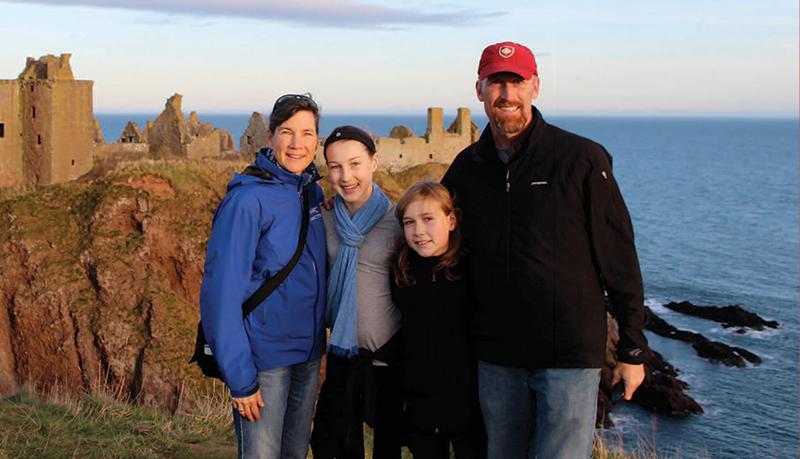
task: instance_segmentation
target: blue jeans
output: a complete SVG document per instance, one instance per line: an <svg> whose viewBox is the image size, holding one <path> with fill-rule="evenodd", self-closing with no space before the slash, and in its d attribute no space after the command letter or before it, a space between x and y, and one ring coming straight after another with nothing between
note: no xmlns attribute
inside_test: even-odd
<svg viewBox="0 0 800 459"><path fill-rule="evenodd" d="M251 423L234 409L234 426L237 438L237 458L306 459L317 391L321 358L285 367L258 372L259 389L265 405L260 411L261 419Z"/></svg>
<svg viewBox="0 0 800 459"><path fill-rule="evenodd" d="M591 452L597 405L597 396L600 378L600 369L548 369L532 370L494 365L480 360L478 370L480 404L488 436L488 459L571 459L588 458Z"/></svg>

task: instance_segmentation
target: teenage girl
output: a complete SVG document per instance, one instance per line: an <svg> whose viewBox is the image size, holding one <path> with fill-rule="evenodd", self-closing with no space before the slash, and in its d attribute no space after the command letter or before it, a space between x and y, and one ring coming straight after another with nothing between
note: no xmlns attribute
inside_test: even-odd
<svg viewBox="0 0 800 459"><path fill-rule="evenodd" d="M400 459L402 436L402 372L399 365L401 359L400 314L391 299L389 274L394 244L400 233L394 218L394 207L372 178L379 161L374 142L367 132L352 126L339 126L326 138L323 150L332 187L336 193L332 211L322 211L326 232L329 274L327 298L327 325L331 327L326 366L326 376L317 405L311 442L314 459L364 459L363 423L373 426L373 459Z"/></svg>
<svg viewBox="0 0 800 459"><path fill-rule="evenodd" d="M448 458L451 443L457 459L485 457L485 436L478 402L476 364L469 338L469 298L456 215L451 197L446 188L438 183L425 181L412 185L398 201L396 214L404 233L398 242L399 247L393 265L391 284L393 300L401 311L404 352L404 393L405 411L409 424L408 445L415 459Z"/></svg>

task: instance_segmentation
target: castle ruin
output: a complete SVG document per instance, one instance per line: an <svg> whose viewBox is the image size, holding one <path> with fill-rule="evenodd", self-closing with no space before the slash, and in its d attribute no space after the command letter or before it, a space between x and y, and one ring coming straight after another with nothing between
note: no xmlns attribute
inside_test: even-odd
<svg viewBox="0 0 800 459"><path fill-rule="evenodd" d="M444 130L443 109L433 107L428 109L426 134L421 137L414 136L411 130L402 126L395 127L392 131L394 135L387 137L377 137L375 141L377 150L380 154L380 161L384 168L391 170L401 170L412 166L429 162L433 162L449 164L459 152L477 140L479 136L478 127L472 123L470 110L464 107L458 108L456 118L448 129Z"/></svg>
<svg viewBox="0 0 800 459"><path fill-rule="evenodd" d="M135 159L136 158L161 158L194 159L217 157L234 150L232 135L227 130L215 128L211 123L201 123L196 112L191 112L187 121L182 109L182 95L176 93L166 101L164 111L153 121L148 121L145 129L141 130L135 122L128 122L118 140L112 144L96 144L96 156L101 159L112 157Z"/></svg>
<svg viewBox="0 0 800 459"><path fill-rule="evenodd" d="M0 188L15 187L25 188L74 180L90 171L96 161L111 158L133 160L143 158L197 159L223 156L235 149L230 132L200 121L196 112L191 112L187 120L182 111L182 96L176 93L168 99L161 114L143 129L129 121L117 142L106 144L103 132L93 114L93 81L75 80L70 64L70 54L27 59L25 68L16 80L0 80ZM381 169L394 171L429 162L450 163L459 151L477 140L479 132L467 108L459 108L454 122L445 131L442 108L428 108L427 130L423 136L416 136L408 127L396 126L388 137L375 137ZM244 156L254 155L267 144L268 122L263 114L254 111L240 140L240 151ZM315 157L316 165L325 165L322 147L325 139L320 138Z"/></svg>
<svg viewBox="0 0 800 459"><path fill-rule="evenodd" d="M414 136L413 131L405 126L395 126L388 137L375 137L376 150L380 157L380 168L389 171L402 170L422 163L435 162L449 164L462 149L477 141L480 129L472 122L470 110L466 108L458 108L456 118L449 128L444 130L443 108L428 108L427 127L425 136ZM267 147L268 124L264 115L254 111L249 120L248 125L240 139L240 153L254 155L262 148ZM324 138L320 138L315 158L315 165L320 166L325 164L323 150Z"/></svg>
<svg viewBox="0 0 800 459"><path fill-rule="evenodd" d="M262 148L266 147L269 129L267 120L263 114L259 112L253 112L248 122L248 125L240 139L240 152L247 155L255 155Z"/></svg>
<svg viewBox="0 0 800 459"><path fill-rule="evenodd" d="M0 187L45 185L73 180L89 171L93 164L92 150L95 133L95 123L93 117L93 81L75 80L70 64L70 53L58 56L48 55L35 59L28 57L24 71L14 80L0 80L0 166Z"/></svg>

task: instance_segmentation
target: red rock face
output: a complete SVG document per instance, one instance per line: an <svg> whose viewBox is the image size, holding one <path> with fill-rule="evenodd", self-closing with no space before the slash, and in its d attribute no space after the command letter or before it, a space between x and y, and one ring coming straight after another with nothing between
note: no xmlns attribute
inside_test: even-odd
<svg viewBox="0 0 800 459"><path fill-rule="evenodd" d="M186 363L192 352L198 314L199 291L210 221L230 176L246 164L239 162L174 163L135 166L91 183L77 183L52 187L0 204L0 271L0 393L7 394L30 382L42 388L58 386L78 394L97 385L114 388L132 400L176 411L193 403L186 393L208 390L199 370Z"/></svg>

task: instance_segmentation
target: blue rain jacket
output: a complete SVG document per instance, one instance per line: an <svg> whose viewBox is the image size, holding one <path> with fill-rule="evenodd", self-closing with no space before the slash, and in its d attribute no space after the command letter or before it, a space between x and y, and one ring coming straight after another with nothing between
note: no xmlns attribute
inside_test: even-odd
<svg viewBox="0 0 800 459"><path fill-rule="evenodd" d="M268 159L262 150L253 164L273 175L269 180L253 176L236 174L228 185L228 192L216 210L209 239L200 299L200 310L204 333L232 395L242 397L253 394L258 389L257 372L292 365L321 357L325 346L324 321L326 298L326 248L324 227L319 207L324 197L321 188L315 182L320 177L313 165L299 177L284 170ZM310 215L307 241L297 264L280 286L242 321L242 303L262 285L267 276L273 276L288 264L297 246L301 226L302 194L304 187L311 187L309 208Z"/></svg>

